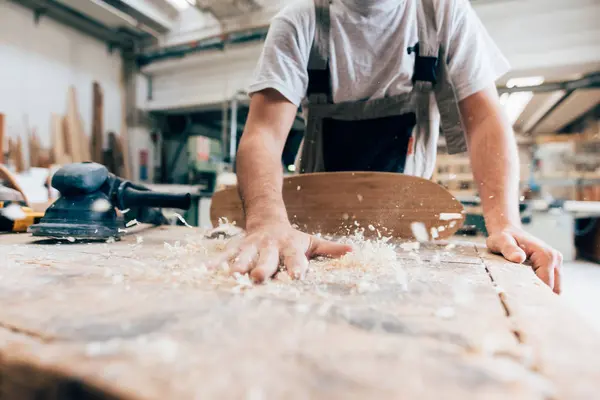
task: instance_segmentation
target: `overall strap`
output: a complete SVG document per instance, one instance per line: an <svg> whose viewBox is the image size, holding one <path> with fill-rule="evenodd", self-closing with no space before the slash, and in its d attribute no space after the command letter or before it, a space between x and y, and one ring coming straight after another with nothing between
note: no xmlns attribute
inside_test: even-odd
<svg viewBox="0 0 600 400"><path fill-rule="evenodd" d="M310 53L307 71L309 79L307 93L308 106L332 103L332 95L329 65L330 11L330 0L314 0L315 16L315 34ZM310 106L307 111L305 133L297 162L300 173L324 171L323 144L323 119L315 114Z"/></svg>
<svg viewBox="0 0 600 400"><path fill-rule="evenodd" d="M466 142L457 99L448 71L446 50L441 45L438 37L436 12L433 0L417 0L417 14L419 43L412 49L416 52L415 72L413 79L416 89L422 93L434 89L436 100L441 119L441 129L446 139L447 147L450 154L460 153L466 151ZM428 114L431 110L431 103L421 93L419 103L419 113L424 121L426 109Z"/></svg>
<svg viewBox="0 0 600 400"><path fill-rule="evenodd" d="M408 49L409 54L415 51L415 68L413 76L413 83L422 83L421 88L427 88L431 89L437 82L437 69L439 62L439 44L437 26L436 12L432 0L416 0L417 4L417 17L418 43L412 48Z"/></svg>
<svg viewBox="0 0 600 400"><path fill-rule="evenodd" d="M413 81L418 127L415 138L415 142L413 151L415 155L423 164L430 156L427 145L431 143L433 130L438 129L432 114L432 94L434 86L437 82L437 77L439 46L435 8L430 0L416 0L417 7L417 19L418 43L413 47L408 49L408 54L415 53L415 61L413 75Z"/></svg>
<svg viewBox="0 0 600 400"><path fill-rule="evenodd" d="M330 36L330 4L331 0L314 0L315 14L315 34L310 53L308 64L308 79L307 97L310 103L317 103L322 104L331 101L331 80L329 66L329 54L330 48L329 44Z"/></svg>

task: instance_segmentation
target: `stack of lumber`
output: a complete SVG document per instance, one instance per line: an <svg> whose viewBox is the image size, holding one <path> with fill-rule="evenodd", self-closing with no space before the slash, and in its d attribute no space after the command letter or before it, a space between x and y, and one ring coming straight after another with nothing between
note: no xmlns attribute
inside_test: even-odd
<svg viewBox="0 0 600 400"><path fill-rule="evenodd" d="M103 134L104 130L103 123L103 92L101 87L98 82L93 82L93 114L92 125L91 148L91 160L98 163L104 163L103 154Z"/></svg>
<svg viewBox="0 0 600 400"><path fill-rule="evenodd" d="M59 131L58 121L53 121L53 127L56 131L52 138L57 141L52 145L57 147L54 151L56 160L66 161L70 159L73 162L77 162L90 161L91 159L89 138L84 133L81 117L78 108L76 91L74 87L70 87L67 99L67 112L61 124L62 130L62 136Z"/></svg>
<svg viewBox="0 0 600 400"><path fill-rule="evenodd" d="M85 133L81 114L79 109L76 89L72 86L68 88L66 114L63 115L55 113L51 114L50 123L50 149L43 148L39 137L34 129L24 134L19 134L5 140L5 115L0 113L0 164L9 162L3 158L7 155L16 172L23 172L29 167L47 168L53 165L61 165L80 162L91 161L106 165L110 171L127 179L131 179L128 152L126 110L123 102L123 116L120 136L112 132L107 135L108 148L104 150L104 124L103 120L104 106L103 102L104 96L103 91L99 83L93 82L93 116L90 136ZM24 158L29 154L28 163Z"/></svg>
<svg viewBox="0 0 600 400"><path fill-rule="evenodd" d="M104 123L103 119L104 107L104 96L102 88L98 82L93 82L93 114L91 130L91 137L85 134L80 113L77 104L77 94L74 87L69 88L67 104L67 113L64 117L57 114L52 114L52 158L55 164L62 165L75 162L91 161L106 165L110 171L127 179L131 178L128 167L128 154L126 150L126 144L123 139L125 132L119 136L112 132L108 133L108 148L104 150ZM122 129L126 129L125 121Z"/></svg>
<svg viewBox="0 0 600 400"><path fill-rule="evenodd" d="M437 163L433 178L435 182L449 190L455 196L464 197L475 196L477 193L477 188L471 171L469 158L465 155L455 155L439 154L437 157Z"/></svg>

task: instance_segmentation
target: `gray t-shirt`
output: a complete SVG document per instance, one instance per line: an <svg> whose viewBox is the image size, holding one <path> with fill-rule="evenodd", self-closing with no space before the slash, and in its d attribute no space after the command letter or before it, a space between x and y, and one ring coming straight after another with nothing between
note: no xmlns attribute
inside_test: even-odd
<svg viewBox="0 0 600 400"><path fill-rule="evenodd" d="M334 102L374 99L411 92L414 60L405 50L418 42L416 12L417 0L333 0L331 7L330 63L333 97ZM490 37L467 0L433 0L437 14L438 32L441 43L448 51L449 74L460 100L487 87L509 70L509 64ZM291 102L299 106L306 95L308 80L307 66L315 29L314 0L296 0L281 11L273 20L249 90L249 94L269 88L277 90Z"/></svg>

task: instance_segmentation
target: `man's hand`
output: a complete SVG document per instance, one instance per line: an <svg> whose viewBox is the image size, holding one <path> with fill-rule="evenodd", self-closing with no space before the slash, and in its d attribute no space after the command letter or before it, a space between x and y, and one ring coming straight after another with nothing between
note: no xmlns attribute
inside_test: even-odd
<svg viewBox="0 0 600 400"><path fill-rule="evenodd" d="M248 273L254 282L262 282L273 276L278 272L280 265L283 265L292 279L303 279L308 269L308 260L316 256L339 257L352 250L352 246L336 243L303 233L293 228L287 223L274 222L255 227L242 239L231 243L221 260L229 263L231 272L237 272L241 274Z"/></svg>
<svg viewBox="0 0 600 400"><path fill-rule="evenodd" d="M537 276L558 294L561 292L561 282L562 254L545 243L522 230L517 228L506 228L490 235L487 240L487 245L490 251L502 255L509 261L516 263L522 263L529 259Z"/></svg>
<svg viewBox="0 0 600 400"><path fill-rule="evenodd" d="M495 85L490 86L464 99L460 103L462 120L465 126L468 145L474 177L477 182L487 228L490 233L487 243L488 248L493 252L501 254L509 261L521 263L529 259L537 276L552 288L556 293L560 293L560 269L562 262L562 255L540 240L523 231L520 227L519 202L519 164L517 147L511 125L505 115L499 100Z"/></svg>

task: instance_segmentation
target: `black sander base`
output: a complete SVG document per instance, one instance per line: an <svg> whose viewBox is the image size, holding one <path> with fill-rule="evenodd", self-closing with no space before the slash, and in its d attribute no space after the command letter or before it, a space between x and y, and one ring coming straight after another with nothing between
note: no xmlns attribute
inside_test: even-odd
<svg viewBox="0 0 600 400"><path fill-rule="evenodd" d="M161 208L166 207L188 210L191 205L191 194L177 195L153 192L142 186L136 185L110 174L104 166L94 163L77 163L67 165L56 172L52 180L52 186L60 192L60 196L47 210L40 223L30 227L29 232L35 236L71 240L105 240L111 237L117 239L125 232L125 219L117 213L116 208L123 210L130 209L126 216L137 221L159 225L167 222L160 210L153 210L152 207Z"/></svg>

